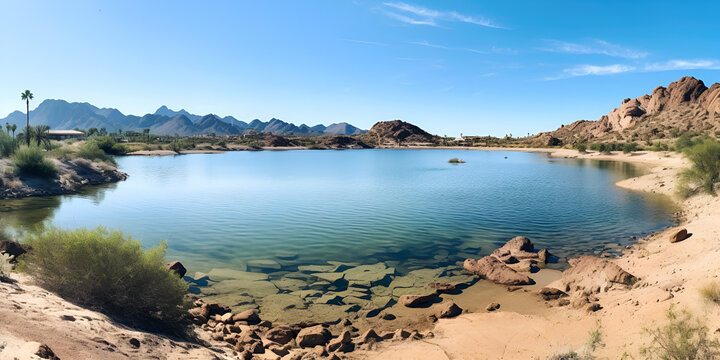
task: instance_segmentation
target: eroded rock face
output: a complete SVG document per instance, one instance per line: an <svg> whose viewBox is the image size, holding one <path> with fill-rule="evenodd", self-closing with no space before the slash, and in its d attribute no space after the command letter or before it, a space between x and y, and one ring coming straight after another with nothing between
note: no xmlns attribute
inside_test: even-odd
<svg viewBox="0 0 720 360"><path fill-rule="evenodd" d="M567 297L568 295L566 293L559 289L547 287L543 287L538 293L543 299L547 301L552 300L556 300L562 297Z"/></svg>
<svg viewBox="0 0 720 360"><path fill-rule="evenodd" d="M492 256L487 256L480 259L466 259L463 265L465 270L486 279L498 284L509 285L531 285L535 283L532 279L525 275L521 274L514 270L504 263Z"/></svg>
<svg viewBox="0 0 720 360"><path fill-rule="evenodd" d="M562 277L562 281L567 291L582 291L592 293L596 293L608 290L615 286L621 286L626 287L631 285L638 279L609 260L592 256L581 256L581 257L569 260L570 268L563 272Z"/></svg>

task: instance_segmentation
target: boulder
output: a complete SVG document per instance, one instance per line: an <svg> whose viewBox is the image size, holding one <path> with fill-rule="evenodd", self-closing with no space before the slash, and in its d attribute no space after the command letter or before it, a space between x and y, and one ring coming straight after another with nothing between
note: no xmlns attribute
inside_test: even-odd
<svg viewBox="0 0 720 360"><path fill-rule="evenodd" d="M674 243L682 241L688 238L688 234L687 230L684 228L677 231L673 232L669 239L670 243Z"/></svg>
<svg viewBox="0 0 720 360"><path fill-rule="evenodd" d="M559 289L547 287L543 287L538 293L544 300L548 301L552 300L556 300L562 297L567 297L568 295L564 292Z"/></svg>
<svg viewBox="0 0 720 360"><path fill-rule="evenodd" d="M394 335L393 339L400 340L402 340L406 339L411 336L411 333L403 329L397 329L394 334Z"/></svg>
<svg viewBox="0 0 720 360"><path fill-rule="evenodd" d="M290 342L295 338L296 334L295 330L289 326L283 325L284 326L279 326L271 329L266 333L265 337L269 340L276 343L284 345Z"/></svg>
<svg viewBox="0 0 720 360"><path fill-rule="evenodd" d="M315 325L317 326L308 327L300 330L296 338L298 346L303 348L310 347L314 347L320 345L324 346L332 337L331 333L325 328L321 325Z"/></svg>
<svg viewBox="0 0 720 360"><path fill-rule="evenodd" d="M464 269L469 272L498 284L509 285L531 285L535 283L532 279L525 275L519 273L494 257L490 256L487 256L480 259L466 259L463 265Z"/></svg>
<svg viewBox="0 0 720 360"><path fill-rule="evenodd" d="M374 342L378 342L384 340L373 330L375 329L370 329L361 335L358 341L361 344L365 344Z"/></svg>
<svg viewBox="0 0 720 360"><path fill-rule="evenodd" d="M187 271L185 267L178 261L174 261L172 262L167 264L166 266L169 271L173 271L176 274L182 279L185 275Z"/></svg>
<svg viewBox="0 0 720 360"><path fill-rule="evenodd" d="M591 293L596 293L609 290L615 286L622 286L626 287L632 285L638 278L625 271L617 265L606 259L590 256L581 256L581 257L569 260L570 268L564 271L562 275L562 281L566 291L583 291Z"/></svg>
<svg viewBox="0 0 720 360"><path fill-rule="evenodd" d="M251 309L239 313L232 316L232 322L244 322L249 325L253 325L258 324L261 320L256 309Z"/></svg>
<svg viewBox="0 0 720 360"><path fill-rule="evenodd" d="M500 304L498 303L493 303L495 302L491 303L486 307L487 312L488 311L491 312L499 309L500 308Z"/></svg>
<svg viewBox="0 0 720 360"><path fill-rule="evenodd" d="M43 344L38 347L38 349L35 353L35 355L42 359L56 360L60 360L60 358L56 356L52 350L47 345Z"/></svg>
<svg viewBox="0 0 720 360"><path fill-rule="evenodd" d="M427 294L423 295L404 295L400 296L399 301L402 304L407 307L417 307L421 305L429 302L437 298L438 296L437 292Z"/></svg>
<svg viewBox="0 0 720 360"><path fill-rule="evenodd" d="M209 313L209 315L221 315L230 312L230 310L228 307L215 303L206 303L202 305L203 308L207 308Z"/></svg>
<svg viewBox="0 0 720 360"><path fill-rule="evenodd" d="M448 301L435 306L435 315L439 318L450 318L458 316L462 313L462 309L452 301Z"/></svg>
<svg viewBox="0 0 720 360"><path fill-rule="evenodd" d="M347 352L351 351L354 347L352 343L351 333L346 330L337 338L330 341L327 346L327 352L335 352L337 351L342 352Z"/></svg>

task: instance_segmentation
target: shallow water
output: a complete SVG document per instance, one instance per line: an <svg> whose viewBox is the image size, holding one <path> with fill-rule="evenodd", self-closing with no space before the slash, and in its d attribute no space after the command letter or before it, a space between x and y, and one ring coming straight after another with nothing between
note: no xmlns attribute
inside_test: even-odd
<svg viewBox="0 0 720 360"><path fill-rule="evenodd" d="M459 275L456 265L467 257L487 254L512 237L522 235L530 237L538 248L547 248L560 259L549 267L563 267L565 257L610 250L632 242L631 238L671 225L673 206L668 199L632 192L613 186L616 181L639 174L638 169L626 163L570 159L552 159L545 154L501 152L438 150L356 150L348 151L277 151L200 154L169 157L118 157L119 168L131 175L126 182L88 189L83 194L50 198L0 201L0 215L20 232L43 222L66 228L104 226L128 232L150 247L165 239L169 242L168 258L181 260L192 274L217 268L271 273L280 294L309 288L325 292L344 289L315 283L296 271L299 265L326 264L328 260L356 264L383 264L394 269L394 275L406 275L410 270L447 267L452 275ZM245 295L247 290L232 292L237 283L209 283L223 289L207 293ZM464 158L465 164L447 164L451 157ZM255 297L266 297L268 289L255 293Z"/></svg>

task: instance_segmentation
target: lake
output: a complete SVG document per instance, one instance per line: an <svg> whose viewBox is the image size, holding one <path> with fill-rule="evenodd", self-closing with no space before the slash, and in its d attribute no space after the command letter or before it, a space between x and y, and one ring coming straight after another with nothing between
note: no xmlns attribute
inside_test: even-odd
<svg viewBox="0 0 720 360"><path fill-rule="evenodd" d="M66 228L103 226L122 230L151 247L167 239L169 260L182 260L192 277L195 272L211 273L210 282L199 282L193 291L202 292L227 280L239 280L207 294L255 295L254 303L269 294L314 289L326 293L330 287L317 285L317 278L304 276L314 272L330 271L328 261L345 263L349 266L381 264L398 276L420 269L454 267L467 257L485 255L516 235L531 237L537 248L547 248L558 258L550 267L563 268L566 258L589 253L613 252L633 242L633 238L671 225L674 208L669 199L625 190L614 186L616 181L640 174L638 167L618 162L552 158L541 153L438 150L374 150L320 151L285 151L237 152L159 157L117 157L119 168L131 175L127 181L86 190L81 194L61 197L0 201L0 215L19 231L43 222ZM250 280L296 280L260 292L233 290L233 286L244 290L245 275L233 271L270 274ZM464 158L465 164L448 164L451 157ZM298 271L298 266L318 266Z"/></svg>

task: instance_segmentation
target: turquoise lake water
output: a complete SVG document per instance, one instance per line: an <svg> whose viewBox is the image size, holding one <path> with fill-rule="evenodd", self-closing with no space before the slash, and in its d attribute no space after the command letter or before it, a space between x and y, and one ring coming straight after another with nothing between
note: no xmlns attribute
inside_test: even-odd
<svg viewBox="0 0 720 360"><path fill-rule="evenodd" d="M550 158L545 154L502 152L438 150L382 150L237 152L160 157L118 157L119 168L131 175L127 181L86 190L82 194L50 198L0 201L0 215L18 230L44 222L67 228L104 226L125 231L149 246L168 240L168 259L180 259L192 273L217 268L246 269L248 260L274 260L291 272L300 264L323 264L328 260L369 264L383 262L395 266L399 273L420 268L455 264L467 257L489 253L517 234L530 237L538 248L546 248L559 257L556 267L562 267L566 257L611 250L633 242L632 238L671 225L674 208L668 199L624 190L613 185L616 181L639 174L634 166L617 162ZM464 165L446 163L452 156L468 161Z"/></svg>

